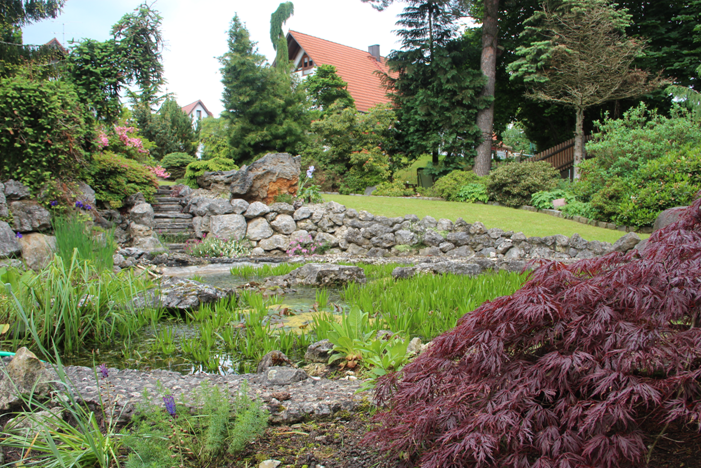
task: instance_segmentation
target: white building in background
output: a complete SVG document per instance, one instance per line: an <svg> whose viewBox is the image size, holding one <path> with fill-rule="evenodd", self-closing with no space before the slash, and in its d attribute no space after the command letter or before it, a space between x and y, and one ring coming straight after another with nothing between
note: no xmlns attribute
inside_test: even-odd
<svg viewBox="0 0 701 468"><path fill-rule="evenodd" d="M195 122L207 117L213 117L213 114L209 111L201 100L196 101L183 107L182 106L182 110Z"/></svg>

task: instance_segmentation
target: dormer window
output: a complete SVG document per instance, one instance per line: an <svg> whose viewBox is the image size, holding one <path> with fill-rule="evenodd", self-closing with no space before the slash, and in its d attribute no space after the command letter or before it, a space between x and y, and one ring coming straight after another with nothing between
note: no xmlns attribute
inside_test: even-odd
<svg viewBox="0 0 701 468"><path fill-rule="evenodd" d="M305 53L300 60L298 65L297 71L301 71L303 75L311 74L314 66L314 63L310 57Z"/></svg>

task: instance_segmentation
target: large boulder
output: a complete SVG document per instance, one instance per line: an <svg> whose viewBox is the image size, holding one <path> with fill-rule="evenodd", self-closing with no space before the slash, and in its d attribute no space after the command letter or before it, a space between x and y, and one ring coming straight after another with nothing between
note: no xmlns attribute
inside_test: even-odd
<svg viewBox="0 0 701 468"><path fill-rule="evenodd" d="M145 203L139 203L132 208L129 213L129 219L136 224L146 226L152 229L155 227L155 223L154 212L153 208L150 204L143 202Z"/></svg>
<svg viewBox="0 0 701 468"><path fill-rule="evenodd" d="M3 221L0 221L0 258L5 258L17 255L21 253L22 249L21 245L18 240L14 231L10 228L9 224Z"/></svg>
<svg viewBox="0 0 701 468"><path fill-rule="evenodd" d="M622 237L613 244L613 250L618 252L625 253L634 248L637 244L641 242L640 238L635 232L630 232Z"/></svg>
<svg viewBox="0 0 701 468"><path fill-rule="evenodd" d="M224 239L231 239L240 240L245 237L247 229L247 223L245 217L239 214L226 214L228 215L211 216L210 221L210 235L214 235Z"/></svg>
<svg viewBox="0 0 701 468"><path fill-rule="evenodd" d="M274 233L272 229L269 224L265 218L256 218L248 222L246 237L251 240L256 241L264 239L271 237Z"/></svg>
<svg viewBox="0 0 701 468"><path fill-rule="evenodd" d="M57 380L57 375L53 370L43 363L30 351L23 347L18 350L12 360L0 374L0 411L5 411L14 406L23 404L21 396L33 393L35 397L48 395L51 389L51 382Z"/></svg>
<svg viewBox="0 0 701 468"><path fill-rule="evenodd" d="M653 232L661 229L679 220L687 207L676 207L665 210L659 214L655 221L653 225Z"/></svg>
<svg viewBox="0 0 701 468"><path fill-rule="evenodd" d="M289 273L285 277L291 286L297 285L301 285L321 287L335 287L342 286L348 283L353 282L364 284L366 280L365 274L362 268L351 266L328 264L321 264L309 263Z"/></svg>
<svg viewBox="0 0 701 468"><path fill-rule="evenodd" d="M161 279L160 290L152 290L141 294L133 300L133 306L137 308L154 307L162 307L167 309L190 310L196 309L203 304L216 302L227 297L235 295L235 291L231 289L222 289L192 280L172 277L165 277Z"/></svg>
<svg viewBox="0 0 701 468"><path fill-rule="evenodd" d="M273 203L275 196L288 193L292 195L296 195L301 165L300 156L293 157L287 153L269 153L249 166L245 166L238 171L232 171L231 177L230 190L234 198L241 198L250 202L259 201L269 204Z"/></svg>
<svg viewBox="0 0 701 468"><path fill-rule="evenodd" d="M29 200L18 200L10 203L10 210L12 211L14 222L13 226L16 231L22 232L26 232L47 230L51 228L51 213L35 201Z"/></svg>
<svg viewBox="0 0 701 468"><path fill-rule="evenodd" d="M38 271L47 266L52 259L54 254L57 250L57 242L55 237L37 233L26 234L18 240L22 248L22 257L26 265L33 270Z"/></svg>
<svg viewBox="0 0 701 468"><path fill-rule="evenodd" d="M185 213L190 213L198 217L224 215L237 212L228 199L222 198L194 197L189 200L183 211Z"/></svg>

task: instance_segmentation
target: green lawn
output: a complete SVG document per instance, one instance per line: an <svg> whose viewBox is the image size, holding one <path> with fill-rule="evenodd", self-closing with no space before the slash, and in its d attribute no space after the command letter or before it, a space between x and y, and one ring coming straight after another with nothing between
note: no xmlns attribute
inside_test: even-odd
<svg viewBox="0 0 701 468"><path fill-rule="evenodd" d="M488 228L499 228L507 231L522 232L527 236L537 236L541 237L558 234L562 234L569 237L578 232L585 240L599 240L613 243L626 233L599 228L544 214L497 206L441 201L422 200L418 199L333 195L322 195L326 201L334 201L357 210L365 210L375 215L393 217L414 214L420 218L429 215L437 219L445 218L455 221L459 216L469 223L480 221ZM639 234L642 239L650 236Z"/></svg>

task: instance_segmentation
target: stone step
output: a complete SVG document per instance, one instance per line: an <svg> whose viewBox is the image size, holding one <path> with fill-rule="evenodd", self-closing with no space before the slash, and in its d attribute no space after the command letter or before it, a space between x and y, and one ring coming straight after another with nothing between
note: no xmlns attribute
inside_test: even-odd
<svg viewBox="0 0 701 468"><path fill-rule="evenodd" d="M185 213L178 213L168 212L170 213L155 212L154 214L154 218L161 219L192 219L193 215Z"/></svg>
<svg viewBox="0 0 701 468"><path fill-rule="evenodd" d="M181 212L182 208L180 205L152 205L154 212Z"/></svg>
<svg viewBox="0 0 701 468"><path fill-rule="evenodd" d="M177 230L179 229L172 229L168 230L158 230L158 234L161 235L186 235L190 238L195 238L195 233L192 231L185 229Z"/></svg>
<svg viewBox="0 0 701 468"><path fill-rule="evenodd" d="M177 197L163 196L155 196L156 204L167 203L175 203L179 204L180 200L182 199Z"/></svg>
<svg viewBox="0 0 701 468"><path fill-rule="evenodd" d="M194 229L191 223L174 223L176 222L171 223L165 222L166 223L157 222L154 228L157 232L158 230L177 229L194 230Z"/></svg>

